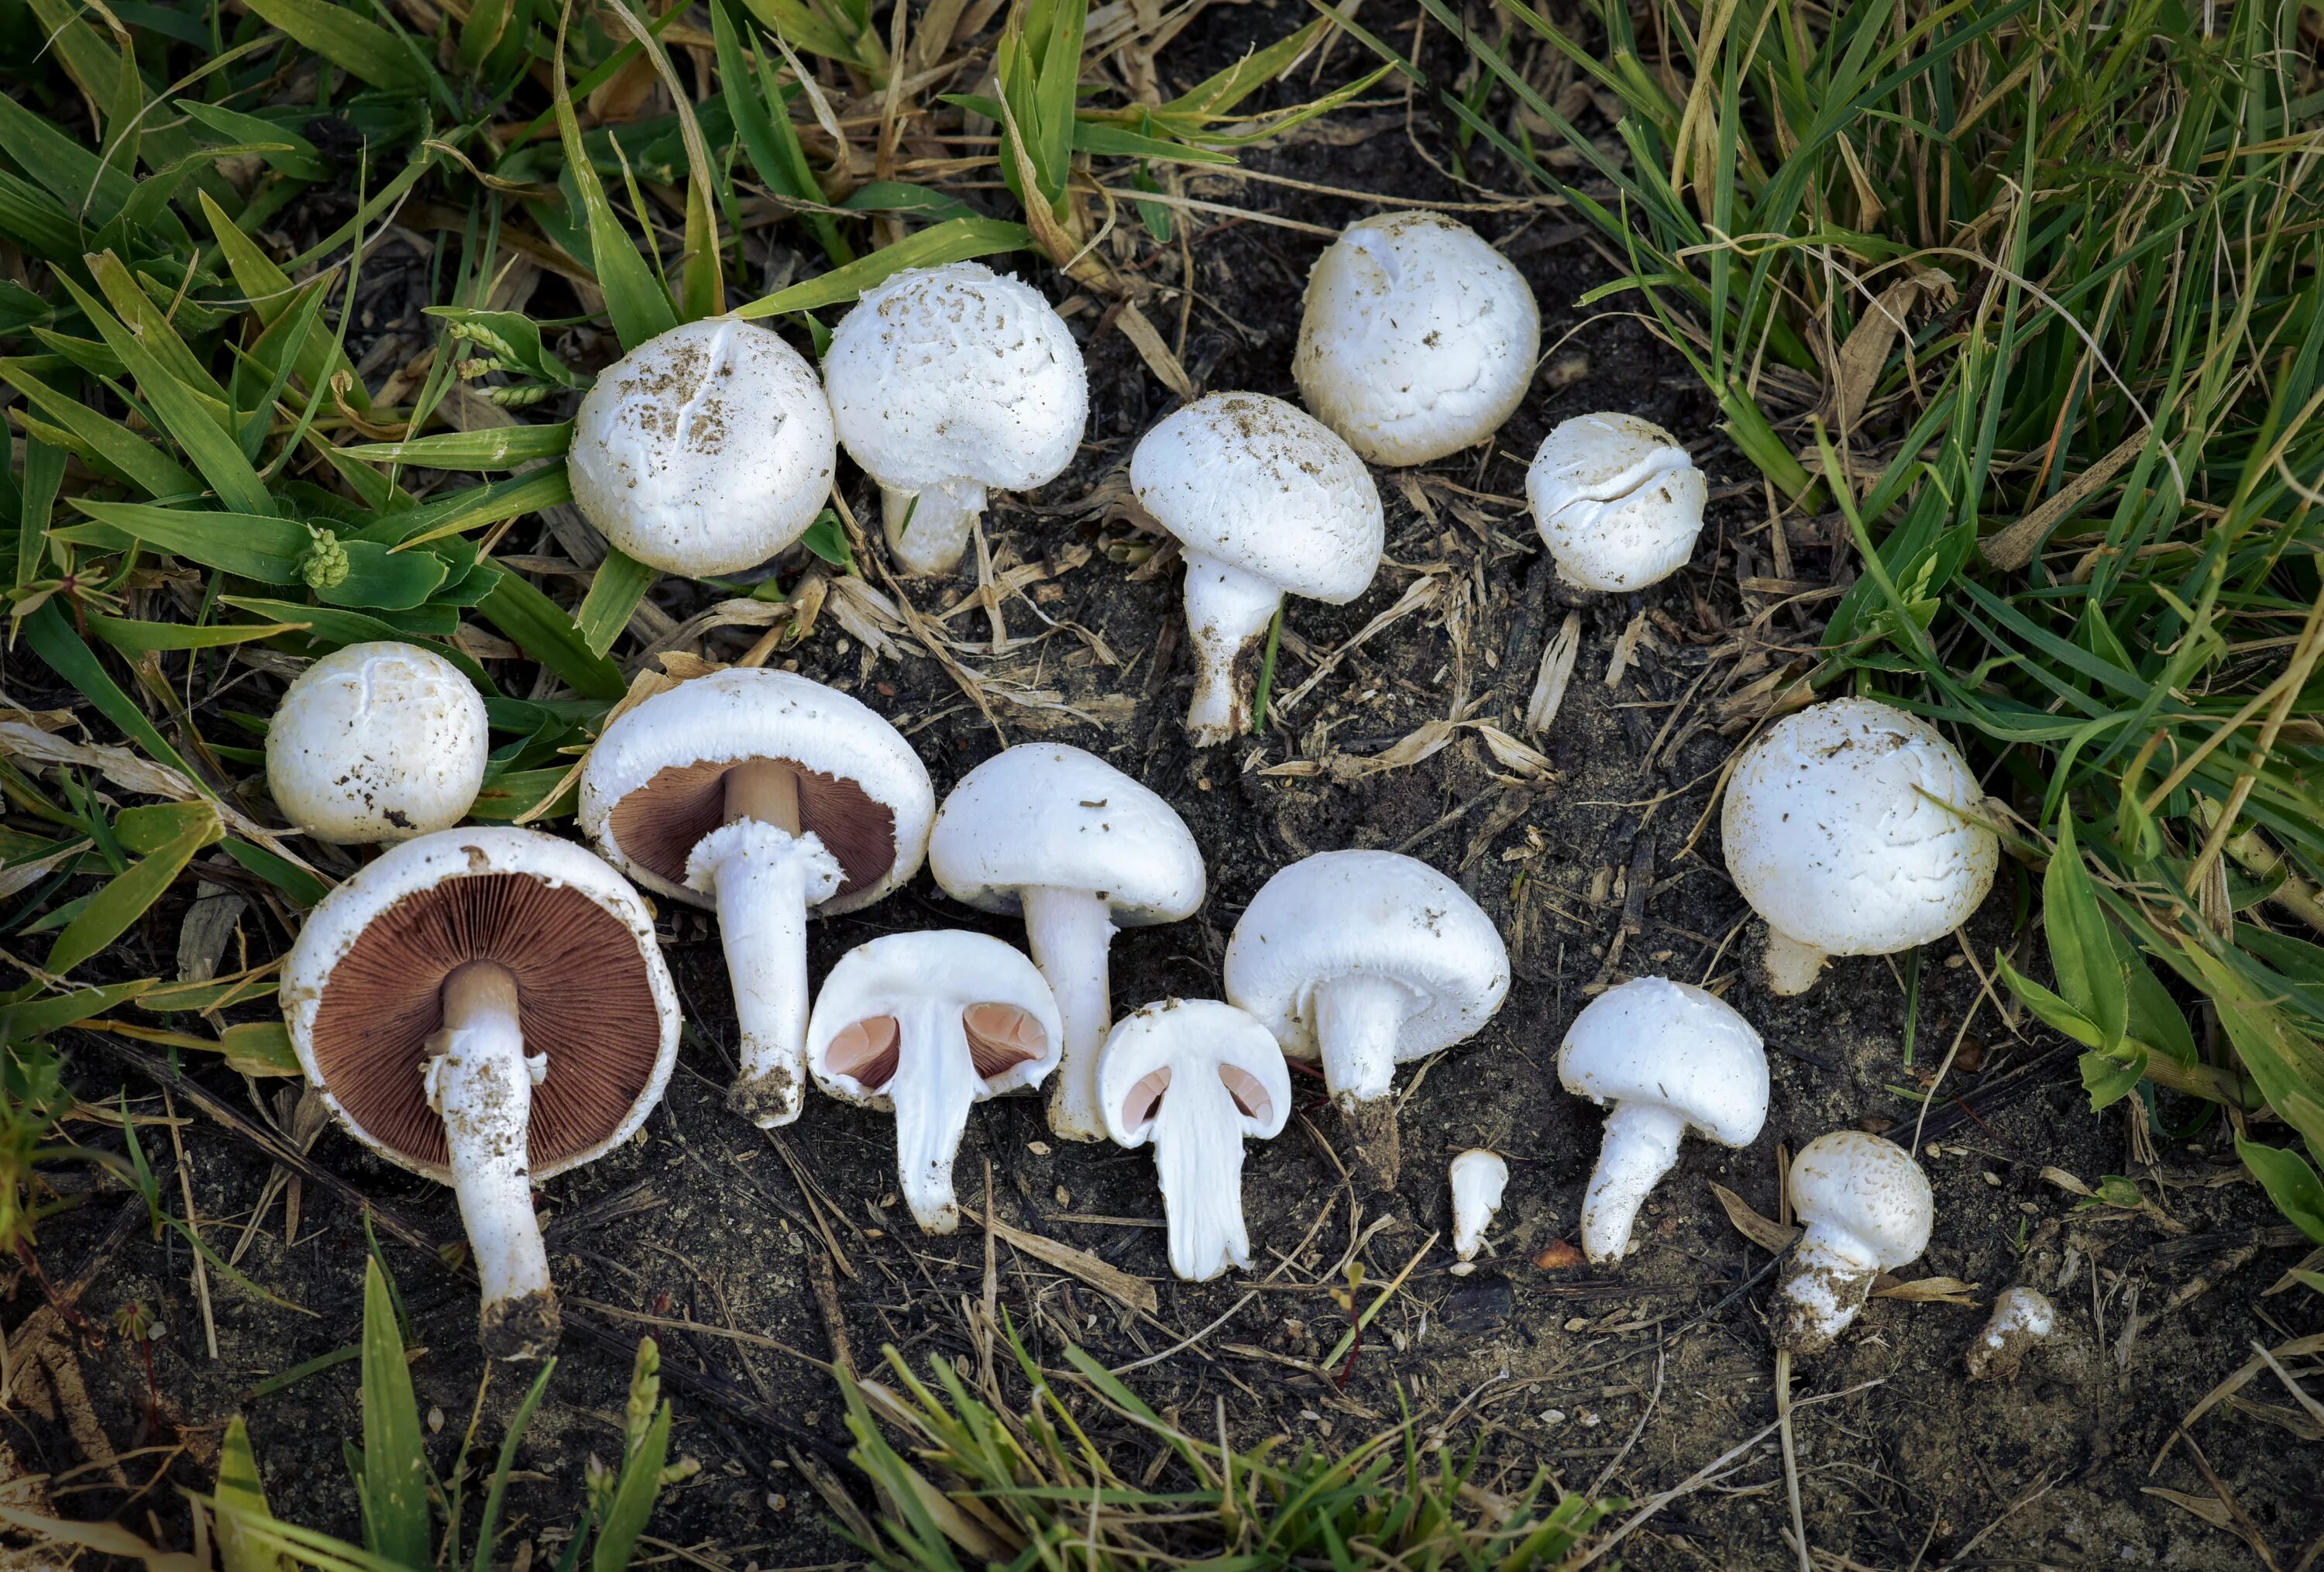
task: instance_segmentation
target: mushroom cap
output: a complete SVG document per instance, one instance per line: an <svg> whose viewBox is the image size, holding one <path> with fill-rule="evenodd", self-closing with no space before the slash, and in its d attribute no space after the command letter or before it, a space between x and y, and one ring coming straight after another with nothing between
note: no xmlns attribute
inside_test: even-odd
<svg viewBox="0 0 2324 1572"><path fill-rule="evenodd" d="M594 1160L633 1133L662 1095L678 1049L680 1013L644 901L615 870L583 847L542 833L509 827L467 827L420 837L392 848L335 889L311 911L284 966L280 994L294 1049L309 1080L354 1136L392 1163L442 1182L450 1182L442 1122L428 1105L423 1082L427 1037L441 1029L441 985L453 969L474 960L495 961L516 975L526 1051L549 1055L548 1077L532 1092L529 1147L532 1173L543 1179Z"/></svg>
<svg viewBox="0 0 2324 1572"><path fill-rule="evenodd" d="M1539 348L1539 312L1530 288L1514 265L1469 227L1434 212L1411 210L1367 217L1349 226L1319 257L1308 279L1293 370L1305 403L1367 459L1399 467L1423 463L1479 442L1496 431L1517 407L1529 386Z"/></svg>
<svg viewBox="0 0 2324 1572"><path fill-rule="evenodd" d="M1876 1134L1845 1129L1816 1138L1799 1150L1790 1169L1789 1189L1794 1212L1804 1224L1835 1229L1869 1250L1882 1270L1892 1270L1918 1257L1928 1245L1933 1221L1933 1197L1926 1175L1902 1147Z"/></svg>
<svg viewBox="0 0 2324 1572"><path fill-rule="evenodd" d="M615 547L653 568L690 577L740 572L767 560L799 538L825 503L836 461L832 411L812 366L774 332L730 318L711 318L679 326L645 343L601 373L577 410L567 461L575 503Z"/></svg>
<svg viewBox="0 0 2324 1572"><path fill-rule="evenodd" d="M1119 1146L1136 1149L1151 1135L1154 1111L1177 1077L1216 1076L1238 1112L1243 1134L1268 1140L1281 1133L1291 1110L1291 1087L1283 1053L1268 1028L1243 1010L1219 1001L1172 999L1147 1005L1113 1025L1102 1049L1098 1067L1098 1095L1109 1137Z"/></svg>
<svg viewBox="0 0 2324 1572"><path fill-rule="evenodd" d="M488 758L488 723L484 701L461 670L438 652L406 643L382 641L348 645L314 661L286 689L267 732L265 755L270 791L288 820L318 839L349 844L394 841L450 827L465 817L480 790Z"/></svg>
<svg viewBox="0 0 2324 1572"><path fill-rule="evenodd" d="M821 365L839 439L860 466L885 486L910 491L964 479L1001 489L1027 489L1047 482L1071 463L1087 421L1087 375L1080 349L1065 323L1035 288L976 263L964 262L935 268L904 270L865 292L835 331Z"/></svg>
<svg viewBox="0 0 2324 1572"><path fill-rule="evenodd" d="M1831 955L1886 954L1932 940L1958 928L1987 896L1998 862L1998 840L1987 827L1966 817L1982 799L1978 784L1958 752L1928 722L1869 698L1845 698L1818 704L1777 720L1744 753L1728 786L1722 811L1722 841L1729 874L1750 905L1783 934Z"/></svg>
<svg viewBox="0 0 2324 1572"><path fill-rule="evenodd" d="M1117 924L1129 926L1183 920L1199 906L1205 890L1205 870L1198 846L1180 818L1164 799L1090 753L1069 745L1030 742L1012 747L977 765L953 789L937 814L928 845L928 862L938 883L955 899L991 912L1015 912L1023 886L1040 885L1091 892L1108 903Z"/></svg>
<svg viewBox="0 0 2324 1572"><path fill-rule="evenodd" d="M1266 1025L1287 1054L1308 1059L1320 1057L1310 1005L1317 984L1356 973L1391 979L1414 994L1414 1009L1404 1023L1395 1056L1401 1063L1464 1040L1482 1028L1501 1004L1511 979L1505 944L1490 919L1453 881L1419 860L1386 851L1342 850L1317 854L1277 870L1253 899L1234 930L1224 957L1223 977L1227 996Z"/></svg>
<svg viewBox="0 0 2324 1572"><path fill-rule="evenodd" d="M1252 392L1210 393L1167 416L1143 437L1132 455L1130 481L1140 504L1191 553L1201 553L1301 596L1342 605L1363 593L1377 571L1384 542L1384 513L1370 473L1348 444L1318 421L1286 402Z"/></svg>
<svg viewBox="0 0 2324 1572"><path fill-rule="evenodd" d="M1679 570L1692 556L1708 498L1707 480L1683 446L1660 426L1629 414L1601 412L1577 416L1562 422L1545 438L1527 472L1526 493L1539 531L1564 581L1591 591L1626 591L1643 588Z"/></svg>
<svg viewBox="0 0 2324 1572"><path fill-rule="evenodd" d="M821 909L835 914L866 906L911 877L922 863L934 808L933 788L918 756L886 720L849 695L791 672L732 667L650 697L609 724L586 757L579 786L579 818L586 832L614 863L648 888L691 904L708 905L711 899L686 884L687 859L696 845L724 820L724 777L729 767L753 759L784 761L798 770L800 830L817 835L845 872L837 892Z"/></svg>
<svg viewBox="0 0 2324 1572"><path fill-rule="evenodd" d="M1729 1147L1746 1146L1757 1137L1767 1110L1770 1077L1760 1036L1737 1011L1704 989L1657 977L1641 976L1608 990L1585 1006L1568 1030L1559 1052L1559 1077L1566 1091L1600 1104L1639 1100L1669 1108L1706 1136Z"/></svg>
<svg viewBox="0 0 2324 1572"><path fill-rule="evenodd" d="M807 1033L807 1057L816 1083L829 1096L877 1109L891 1110L893 1102L881 1090L895 1073L896 1059L850 1067L835 1063L834 1044L853 1028L928 1002L959 1009L980 1083L975 1101L1041 1084L1063 1055L1063 1028L1053 994L1045 978L1024 953L995 938L965 930L924 930L881 936L847 952L827 975L816 997ZM1001 1020L1011 1031L989 1034L981 1029L986 1010L1016 1012L1016 1020ZM1028 1055L1025 1028L1028 1023L1044 1038L1040 1050Z"/></svg>

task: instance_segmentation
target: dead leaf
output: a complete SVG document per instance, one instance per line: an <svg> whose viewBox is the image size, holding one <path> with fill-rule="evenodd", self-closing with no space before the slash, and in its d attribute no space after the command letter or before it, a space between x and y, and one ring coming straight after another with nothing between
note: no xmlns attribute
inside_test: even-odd
<svg viewBox="0 0 2324 1572"><path fill-rule="evenodd" d="M1115 317L1116 325L1160 382L1181 399L1191 400L1196 396L1196 387L1188 373L1149 319L1132 303L1125 303Z"/></svg>
<svg viewBox="0 0 2324 1572"><path fill-rule="evenodd" d="M1093 1254L996 1220L990 1225L992 1234L1016 1249L1077 1278L1117 1300L1150 1315L1158 1312L1158 1296L1154 1287L1144 1280L1124 1272ZM971 1221L984 1226L984 1219L964 1212Z"/></svg>
<svg viewBox="0 0 2324 1572"><path fill-rule="evenodd" d="M1751 1242L1773 1253L1786 1250L1800 1235L1803 1230L1779 1223L1760 1214L1737 1194L1722 1186L1713 1183L1711 1188L1731 1224Z"/></svg>
<svg viewBox="0 0 2324 1572"><path fill-rule="evenodd" d="M1648 633L1648 622L1645 612L1641 611L1634 616L1616 640L1603 680L1604 685L1609 691L1617 689L1634 661L1637 651Z"/></svg>
<svg viewBox="0 0 2324 1572"><path fill-rule="evenodd" d="M1836 424L1844 431L1853 429L1862 415L1900 332L1906 327L1911 312L1925 300L1949 306L1956 291L1950 277L1937 269L1922 267L1894 282L1864 310L1839 352L1832 406ZM1852 150L1842 147L1861 190L1862 174L1855 169Z"/></svg>
<svg viewBox="0 0 2324 1572"><path fill-rule="evenodd" d="M1526 727L1536 735L1545 735L1560 710L1577 661L1582 634L1582 620L1577 612L1569 612L1558 633L1552 637L1545 650L1525 716Z"/></svg>
<svg viewBox="0 0 2324 1572"><path fill-rule="evenodd" d="M1949 1276L1935 1276L1907 1281L1890 1279L1884 1274L1871 1291L1871 1297L1915 1303L1943 1303L1974 1307L1977 1302L1972 1296L1978 1285Z"/></svg>
<svg viewBox="0 0 2324 1572"><path fill-rule="evenodd" d="M1336 752L1327 763L1327 770L1336 782L1348 785L1376 774L1419 763L1450 744L1459 729L1455 723L1443 718L1427 722L1382 753L1368 756Z"/></svg>
<svg viewBox="0 0 2324 1572"><path fill-rule="evenodd" d="M2160 1498L2181 1508L2217 1528L2232 1530L2234 1527L2233 1517L2227 1506L2216 1497L2200 1497L2161 1487L2142 1486L2142 1494Z"/></svg>
<svg viewBox="0 0 2324 1572"><path fill-rule="evenodd" d="M125 791L183 802L208 801L214 806L221 820L234 831L318 877L324 877L272 832L227 801L211 796L185 775L115 744L79 744L46 733L34 725L13 719L0 719L0 756L40 763L69 764L96 771Z"/></svg>
<svg viewBox="0 0 2324 1572"><path fill-rule="evenodd" d="M1990 567L2012 572L2029 563L2039 542L2054 525L2111 480L2147 444L2152 432L2143 426L2072 479L2034 510L1980 543L1980 550Z"/></svg>

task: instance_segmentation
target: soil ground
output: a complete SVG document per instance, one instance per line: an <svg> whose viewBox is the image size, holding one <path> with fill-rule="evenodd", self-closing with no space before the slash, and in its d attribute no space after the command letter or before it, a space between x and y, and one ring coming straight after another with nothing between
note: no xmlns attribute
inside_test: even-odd
<svg viewBox="0 0 2324 1572"><path fill-rule="evenodd" d="M2067 1047L1982 987L1997 948L2038 967L2024 871L2010 866L1961 944L1930 948L1908 1007L1906 957L1844 960L1803 1000L1774 999L1753 976L1749 913L1721 872L1713 791L1784 661L1812 647L1837 572L1821 525L1794 518L1778 553L1758 479L1726 442L1688 369L1615 301L1575 306L1611 269L1560 210L1452 180L1443 131L1387 90L1246 162L1273 180L1197 180L1194 195L1330 230L1373 208L1289 181L1456 205L1526 272L1545 312L1542 379L1492 448L1382 479L1389 563L1354 605L1292 604L1276 691L1298 700L1268 735L1195 754L1179 726L1191 680L1170 564L1127 562L1155 544L1113 507L1134 439L1172 404L1128 339L1083 310L1093 404L1088 447L1070 475L990 517L997 559L1047 569L1001 610L1015 649L958 658L1033 700L994 699L992 724L917 645L877 659L829 619L794 653L799 670L858 692L909 732L942 791L1004 743L1048 737L1096 750L1176 805L1210 858L1212 894L1193 921L1123 933L1113 949L1116 1004L1214 994L1220 953L1244 904L1277 866L1327 847L1397 847L1455 874L1508 936L1517 978L1505 1009L1474 1041L1401 1078L1403 1179L1392 1196L1363 1195L1342 1176L1337 1122L1311 1077L1286 1133L1249 1151L1243 1182L1259 1271L1193 1286L1168 1276L1149 1156L1050 1140L1036 1098L988 1103L973 1116L957 1170L963 1199L1013 1225L1082 1249L1154 1285L1159 1309L1144 1317L1004 1243L993 1252L1001 1305L1046 1367L1078 1342L1161 1410L1205 1432L1221 1401L1236 1441L1350 1442L1411 1412L1451 1447L1482 1447L1480 1484L1512 1490L1543 1468L1563 1487L1646 1501L1725 1459L1618 1549L1630 1566L1791 1567L1781 1469L1770 1425L1769 1255L1730 1224L1711 1186L1775 1215L1779 1152L1844 1125L1914 1134L1935 1069L1959 1046L1917 1138L1938 1201L1935 1241L1904 1278L1957 1277L1978 1303L2020 1281L2052 1294L2063 1329L2014 1388L1969 1384L1960 1362L1983 1311L1955 1303L1877 1299L1842 1345L1794 1377L1808 1537L1827 1567L2308 1565L2324 1524L2314 1429L2265 1375L2169 1446L2183 1415L2254 1352L2324 1325L2310 1293L2265 1293L2301 1255L2212 1123L2136 1155L2128 1118L2089 1114ZM706 1328L660 1332L665 1365L708 1378L676 1398L674 1450L703 1466L664 1497L652 1538L697 1566L787 1567L855 1559L801 1467L847 1446L835 1385L809 1362L834 1352L815 1286L826 1229L839 1252L835 1301L858 1362L974 1358L964 1305L984 1293L989 1246L978 1228L926 1238L896 1201L890 1123L824 1099L773 1139L723 1113L734 1030L715 930L696 913L662 921L691 1030L667 1099L634 1144L547 1188L553 1268L575 1312L631 1339L650 1317ZM295 1244L266 1213L242 1269L311 1314L275 1308L213 1281L214 1360L184 1247L112 1222L116 1194L49 1224L41 1253L52 1278L94 1264L78 1363L126 1491L60 1420L76 1405L20 1397L5 1435L74 1513L182 1535L176 1484L206 1487L225 1418L245 1413L276 1512L354 1538L357 1507L339 1455L359 1424L353 1363L254 1400L257 1382L351 1344L360 1319L364 1220L346 1201L307 1185ZM1535 1263L1573 1231L1601 1115L1555 1085L1555 1047L1594 987L1646 971L1718 987L1766 1035L1774 1110L1756 1144L1733 1153L1692 1140L1642 1220L1643 1246L1616 1271ZM1550 583L1522 504L1524 461L1557 420L1599 407L1637 412L1688 437L1713 481L1711 522L1692 568L1641 596L1566 602ZM1148 306L1200 385L1296 395L1287 374L1302 285L1320 234L1196 213L1184 247L1133 246L1129 261L1192 296ZM590 1455L614 1455L628 1358L571 1336L511 1497L521 1556L554 1557ZM411 1370L447 1466L477 1399L473 1291L417 1249L385 1244L424 1350ZM269 1161L205 1118L179 1132L195 1204L213 1238L232 1239L269 1180ZM1481 1271L1450 1275L1447 1160L1477 1144L1506 1154L1513 1178ZM815 969L877 934L947 925L1021 936L946 901L924 874L887 902L814 929ZM324 1133L314 1158L384 1207L456 1238L452 1197ZM1215 10L1162 58L1167 84L1194 79L1301 15L1282 3ZM1582 634L1571 690L1545 738L1522 720L1545 643L1572 610ZM1349 1321L1330 1293L1355 1260L1370 1285L1411 1272L1342 1370L1316 1369ZM1547 755L1529 776L1465 725L1412 763L1365 763L1443 721L1485 722ZM2132 1178L2144 1210L2086 1203L2056 1176ZM1424 578L1434 599L1308 678ZM119 1069L90 1043L75 1056L83 1096L108 1100ZM147 1366L114 1313L136 1301L165 1327ZM177 913L147 929L124 966L169 966ZM522 1382L492 1380L478 1445L494 1444ZM220 1067L187 1069L235 1109L254 1105ZM973 586L909 586L931 615ZM971 647L990 630L973 607L945 625ZM706 652L732 660L754 633L719 633ZM128 1077L137 1112L164 1111L147 1080ZM19 1327L41 1298L27 1281L6 1314ZM254 954L286 941L252 920ZM2164 1127L2194 1122L2166 1096Z"/></svg>

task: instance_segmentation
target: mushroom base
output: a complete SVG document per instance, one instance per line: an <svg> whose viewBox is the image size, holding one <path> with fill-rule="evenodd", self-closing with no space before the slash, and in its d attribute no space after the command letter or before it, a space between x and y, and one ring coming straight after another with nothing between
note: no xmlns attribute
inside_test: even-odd
<svg viewBox="0 0 2324 1572"><path fill-rule="evenodd" d="M1812 989L1831 958L1829 954L1781 931L1769 923L1763 961L1769 987L1778 995L1789 997L1803 994Z"/></svg>
<svg viewBox="0 0 2324 1572"><path fill-rule="evenodd" d="M1376 1193L1395 1189L1400 1168L1400 1148L1396 1100L1390 1096L1367 1101L1341 1101L1338 1105L1348 1142L1347 1155L1351 1173L1365 1188Z"/></svg>
<svg viewBox="0 0 2324 1572"><path fill-rule="evenodd" d="M1251 719L1247 676L1254 684L1264 636L1283 599L1279 587L1220 560L1189 550L1185 555L1185 612L1197 661L1195 687L1186 722L1194 746L1213 746L1248 729Z"/></svg>
<svg viewBox="0 0 2324 1572"><path fill-rule="evenodd" d="M964 558L974 523L987 506L985 487L966 479L933 485L917 492L882 485L884 534L891 557L905 574L916 577L939 576L952 572Z"/></svg>
<svg viewBox="0 0 2324 1572"><path fill-rule="evenodd" d="M1820 1355L1832 1347L1862 1309L1878 1276L1877 1265L1868 1264L1811 1230L1797 1244L1776 1295L1775 1340L1778 1347L1798 1355Z"/></svg>
<svg viewBox="0 0 2324 1572"><path fill-rule="evenodd" d="M485 1303L480 1317L480 1340L487 1357L505 1361L532 1361L543 1358L554 1351L561 1334L561 1315L554 1290L543 1290L524 1293L512 1299Z"/></svg>

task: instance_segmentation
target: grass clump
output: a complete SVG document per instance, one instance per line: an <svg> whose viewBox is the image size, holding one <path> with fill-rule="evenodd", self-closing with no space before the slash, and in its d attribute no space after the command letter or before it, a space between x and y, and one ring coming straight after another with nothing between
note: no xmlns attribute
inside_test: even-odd
<svg viewBox="0 0 2324 1572"><path fill-rule="evenodd" d="M1578 32L1523 0L1421 5L1465 47L1466 83L1440 83L1376 36L1363 36L1453 117L1479 168L1496 154L1526 180L1563 195L1628 266L1584 300L1644 314L1692 364L1797 540L1830 540L1856 573L1801 687L1872 694L1947 724L1980 749L2011 849L2038 877L2053 988L2012 969L2009 985L2039 1018L2082 1046L2081 1074L2096 1107L2160 1087L2197 1097L2235 1122L2241 1155L2289 1218L2324 1242L2324 584L2317 557L2324 537L2324 186L2314 125L2324 103L2314 13L2295 4L2204 7L2171 0L1849 0L1821 11L1766 0L1585 5Z"/></svg>

